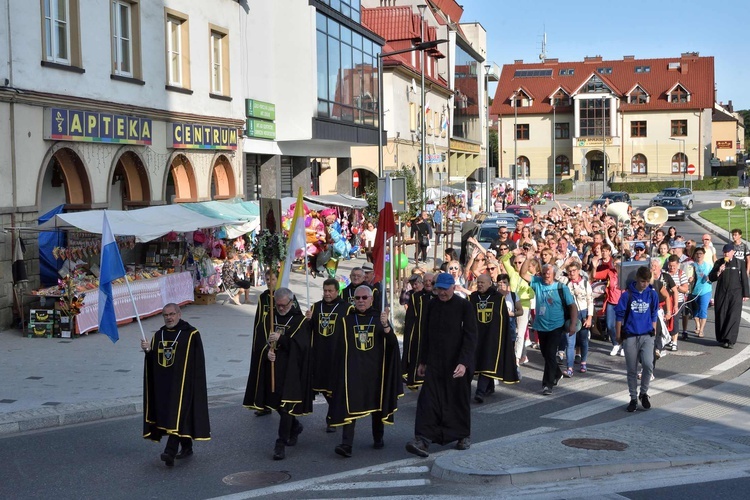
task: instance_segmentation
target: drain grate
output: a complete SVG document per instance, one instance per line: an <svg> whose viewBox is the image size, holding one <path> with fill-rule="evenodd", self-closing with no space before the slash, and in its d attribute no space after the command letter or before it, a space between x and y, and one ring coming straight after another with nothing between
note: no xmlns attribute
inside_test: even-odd
<svg viewBox="0 0 750 500"><path fill-rule="evenodd" d="M562 441L563 445L574 448L590 450L624 451L629 446L625 443L607 439L583 438L574 438L572 439L567 439Z"/></svg>
<svg viewBox="0 0 750 500"><path fill-rule="evenodd" d="M264 487L280 483L289 480L291 475L284 471L248 471L231 474L224 477L222 481L226 484L236 486L251 487L255 488Z"/></svg>

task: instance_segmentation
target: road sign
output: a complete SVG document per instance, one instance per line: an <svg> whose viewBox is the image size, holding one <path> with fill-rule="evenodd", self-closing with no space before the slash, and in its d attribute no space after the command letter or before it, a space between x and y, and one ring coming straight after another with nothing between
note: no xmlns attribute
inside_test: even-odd
<svg viewBox="0 0 750 500"><path fill-rule="evenodd" d="M357 188L359 185L359 176L358 172L354 171L352 175L352 183L355 188Z"/></svg>
<svg viewBox="0 0 750 500"><path fill-rule="evenodd" d="M690 163L687 167L687 174L692 175L693 175L696 173L696 169L695 165L691 164Z"/></svg>

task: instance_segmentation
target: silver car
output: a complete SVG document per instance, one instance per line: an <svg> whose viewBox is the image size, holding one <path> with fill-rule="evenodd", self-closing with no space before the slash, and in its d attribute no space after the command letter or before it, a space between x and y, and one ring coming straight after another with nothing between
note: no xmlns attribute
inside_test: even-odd
<svg viewBox="0 0 750 500"><path fill-rule="evenodd" d="M688 209L692 209L694 202L694 195L691 189L687 188L665 188L650 201L650 206L659 206L662 199L667 198L679 198Z"/></svg>

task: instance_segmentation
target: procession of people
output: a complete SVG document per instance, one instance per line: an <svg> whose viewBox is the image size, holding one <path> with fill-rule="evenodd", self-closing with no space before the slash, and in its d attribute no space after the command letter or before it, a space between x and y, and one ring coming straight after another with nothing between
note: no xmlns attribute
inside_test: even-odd
<svg viewBox="0 0 750 500"><path fill-rule="evenodd" d="M716 338L720 346L730 349L736 343L742 302L750 296L747 271L750 256L739 239L722 247L723 256L719 257L707 234L700 245L679 235L675 229L649 226L639 211L611 215L603 208L560 205L545 213L534 211L530 225L519 220L515 228L499 227L496 240L487 248L477 243L468 229L460 255L446 251L445 265L426 266L426 248L441 228L432 228L426 211L416 221L419 251L397 303L392 300L370 261L352 268L348 286L329 276L322 284L322 298L303 311L293 291L277 285L278 270L265 269L266 290L259 295L249 350L250 366L243 405L260 417L277 412L280 418L270 458L283 461L304 430L304 416L310 414L317 394L326 400L325 431L342 435L333 453L346 459L353 455L356 420L370 416L373 449L385 447L385 427L395 423L399 400L406 390L418 391L413 439L404 445L407 452L428 458L430 444L454 444L459 451L471 448L471 409L494 397L497 385L519 383L530 351L539 349L543 361L542 394L549 397L563 378L571 378L576 370L585 375L592 328L613 345L610 356L624 356L630 399L627 412L652 408L648 385L655 378L655 361L677 349L677 341L702 336L713 282L716 286ZM193 454L192 440L210 440L204 362L199 332L180 318L178 305L164 307L165 327L142 346L146 356L144 383L144 437L158 442L166 434L168 443L160 458L169 466ZM406 312L402 324L394 324L390 313L394 303ZM690 317L695 321L695 330L688 332ZM623 265L634 272L627 279Z"/></svg>

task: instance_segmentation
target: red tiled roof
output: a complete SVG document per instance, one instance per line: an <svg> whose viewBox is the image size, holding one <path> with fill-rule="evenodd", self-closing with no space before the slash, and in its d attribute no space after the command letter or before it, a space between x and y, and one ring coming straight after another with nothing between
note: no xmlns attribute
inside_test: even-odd
<svg viewBox="0 0 750 500"><path fill-rule="evenodd" d="M691 55L681 57L652 59L631 59L603 61L597 57L581 62L559 62L555 60L544 63L516 63L503 66L491 111L500 115L514 115L514 110L510 99L514 91L522 88L528 93L536 96L531 107L518 107L517 114L538 114L552 112L552 107L549 98L560 86L572 93L584 84L595 74L620 98L620 110L625 111L645 111L714 108L714 58ZM625 95L637 84L651 96L648 104L628 104ZM667 102L667 92L678 84L690 91L690 102L682 103ZM545 77L515 77L516 70L535 70L552 69L552 75ZM612 68L611 74L599 74L596 70L601 67ZM573 69L575 74L569 76L559 75L561 69ZM651 71L635 73L636 66L649 66ZM679 69L669 69L670 63L679 63Z"/></svg>
<svg viewBox="0 0 750 500"><path fill-rule="evenodd" d="M386 42L382 49L382 53L386 53L410 48L420 41L420 16L412 11L411 6L362 8L362 25L384 38ZM416 64L412 64L412 53L407 53L384 57L383 67L403 65L419 73L419 57L416 58ZM424 31L424 41L432 41L437 39L437 28L429 26L425 20ZM435 58L446 57L435 47L424 52ZM425 75L427 79L443 86L447 83L443 78L435 79Z"/></svg>
<svg viewBox="0 0 750 500"><path fill-rule="evenodd" d="M430 3L443 12L447 16L450 18L451 22L458 23L460 19L463 14L463 7L456 2L456 0L430 0Z"/></svg>

